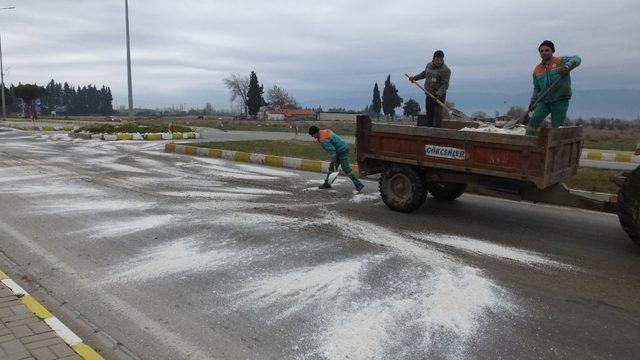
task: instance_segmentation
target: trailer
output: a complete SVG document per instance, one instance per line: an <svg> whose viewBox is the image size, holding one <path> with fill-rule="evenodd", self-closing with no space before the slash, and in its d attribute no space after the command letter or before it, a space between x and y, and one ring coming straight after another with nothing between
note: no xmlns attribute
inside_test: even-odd
<svg viewBox="0 0 640 360"><path fill-rule="evenodd" d="M541 128L537 137L458 130L465 127L478 125L459 121L445 121L442 128L434 128L377 123L373 123L368 116L358 116L356 135L357 157L360 172L363 176L379 174L379 187L382 200L392 211L411 212L423 205L428 194L439 200L450 201L457 198L470 188L479 194L515 200L527 201L574 207L617 214L623 228L634 242L640 246L640 167L630 172L618 174L613 180L620 186L616 201L602 201L571 192L562 182L577 173L583 141L582 127Z"/></svg>

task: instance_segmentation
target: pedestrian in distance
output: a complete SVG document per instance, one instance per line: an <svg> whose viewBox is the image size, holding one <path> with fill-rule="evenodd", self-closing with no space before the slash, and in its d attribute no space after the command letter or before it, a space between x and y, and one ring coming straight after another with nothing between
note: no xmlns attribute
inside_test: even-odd
<svg viewBox="0 0 640 360"><path fill-rule="evenodd" d="M551 40L545 40L539 45L538 50L541 61L534 69L533 74L533 92L528 111L534 111L528 122L527 135L531 136L536 135L537 131L546 117L551 113L551 121L552 127L557 128L563 126L565 121L570 99L572 95L570 72L581 64L581 58L577 56L566 56L558 57L554 56L555 50L555 46ZM544 98L539 97L548 90Z"/></svg>
<svg viewBox="0 0 640 360"><path fill-rule="evenodd" d="M358 192L362 192L364 186L350 166L349 157L349 147L346 141L329 129L320 130L317 126L311 126L308 131L311 136L315 138L322 147L330 156L331 160L328 173L323 184L318 187L321 189L330 189L329 176L332 172L338 171L338 168L341 167L344 173L350 178Z"/></svg>
<svg viewBox="0 0 640 360"><path fill-rule="evenodd" d="M448 89L451 74L451 70L444 62L444 53L441 49L434 52L432 61L427 64L424 71L416 75L408 77L410 81L414 82L418 80L425 79L424 88L430 93L436 97L444 104L446 100L446 93ZM426 104L425 108L426 114L426 122L422 123L422 118L418 117L418 126L438 127L442 127L443 109L431 96L426 95Z"/></svg>

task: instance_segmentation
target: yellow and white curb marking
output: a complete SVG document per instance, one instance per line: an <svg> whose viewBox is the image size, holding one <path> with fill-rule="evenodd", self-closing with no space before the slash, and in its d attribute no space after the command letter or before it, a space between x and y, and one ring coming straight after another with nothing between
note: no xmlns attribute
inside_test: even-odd
<svg viewBox="0 0 640 360"><path fill-rule="evenodd" d="M187 132L183 133L177 132L172 133L128 133L106 134L92 134L90 139L99 139L108 141L129 140L144 140L148 141L161 140L171 140L194 139L200 139L200 134L195 132Z"/></svg>
<svg viewBox="0 0 640 360"><path fill-rule="evenodd" d="M325 173L329 172L330 162L326 161L304 159L260 154L200 147L187 145L165 144L165 152L220 158L234 161L247 162L264 165L316 172ZM351 164L353 171L359 173L357 164Z"/></svg>
<svg viewBox="0 0 640 360"><path fill-rule="evenodd" d="M105 360L97 352L87 345L83 343L82 339L80 338L56 317L52 314L34 298L30 295L22 288L5 274L1 269L0 271L0 281L5 285L12 290L12 291L28 309L32 311L37 317L41 319L66 343L80 356L84 359L91 360Z"/></svg>
<svg viewBox="0 0 640 360"><path fill-rule="evenodd" d="M589 160L593 160L613 162L638 163L640 163L640 156L636 156L631 152L618 152L614 153L592 150L583 150L581 154L581 159Z"/></svg>

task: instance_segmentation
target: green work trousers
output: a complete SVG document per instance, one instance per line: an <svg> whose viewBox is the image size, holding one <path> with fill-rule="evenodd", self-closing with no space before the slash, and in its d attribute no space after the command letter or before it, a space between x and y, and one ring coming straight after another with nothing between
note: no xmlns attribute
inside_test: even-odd
<svg viewBox="0 0 640 360"><path fill-rule="evenodd" d="M533 128L539 128L546 117L551 114L552 127L555 128L563 126L568 108L569 104L569 98L548 103L549 102L540 102L535 108L528 125Z"/></svg>
<svg viewBox="0 0 640 360"><path fill-rule="evenodd" d="M349 155L348 149L346 152L340 153L338 155L338 162L344 173L346 175L350 178L356 188L362 184L357 175L350 166ZM328 173L327 177L325 181L329 180L328 179Z"/></svg>

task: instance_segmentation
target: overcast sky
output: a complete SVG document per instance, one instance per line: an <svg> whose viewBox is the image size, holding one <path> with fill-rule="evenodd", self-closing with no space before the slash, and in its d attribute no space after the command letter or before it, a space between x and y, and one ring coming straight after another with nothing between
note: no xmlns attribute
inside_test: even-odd
<svg viewBox="0 0 640 360"><path fill-rule="evenodd" d="M136 107L161 107L184 103L191 107L202 107L208 101L218 108L229 109L229 96L222 79L232 73L247 75L254 69L265 89L275 84L284 88L304 106L347 106L359 109L370 103L373 84L382 85L388 73L405 99L423 97L403 77L404 73L414 74L422 70L436 49L444 49L446 62L453 71L449 99L455 102L455 92L529 92L531 88L531 71L538 61L537 45L546 38L556 43L556 55L580 55L584 63L572 74L574 89L640 89L640 0L578 1L468 1L356 0L290 1L219 0L214 2L194 1L130 0L130 12L134 103ZM0 7L15 6L16 10L0 10L5 82L46 84L51 78L77 85L94 84L111 86L115 104L127 104L124 1L86 0L0 0Z"/></svg>

